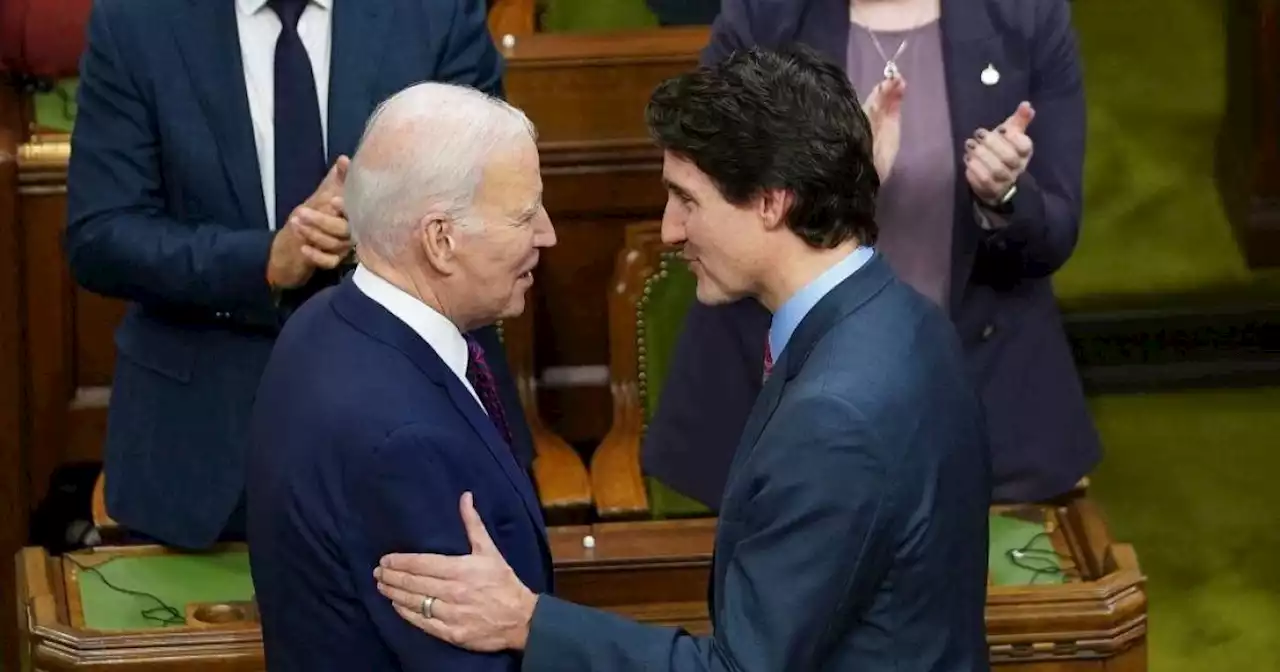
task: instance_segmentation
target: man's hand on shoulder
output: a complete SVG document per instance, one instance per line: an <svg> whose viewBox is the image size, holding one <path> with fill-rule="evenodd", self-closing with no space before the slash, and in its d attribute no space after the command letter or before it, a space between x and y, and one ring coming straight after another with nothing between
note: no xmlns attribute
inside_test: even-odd
<svg viewBox="0 0 1280 672"><path fill-rule="evenodd" d="M466 492L461 499L460 509L472 550L471 555L449 556L426 554L392 554L384 557L375 572L379 591L391 601L400 616L425 632L458 647L481 652L525 649L538 598L519 579L496 547L474 507L471 494Z"/></svg>
<svg viewBox="0 0 1280 672"><path fill-rule="evenodd" d="M331 269L336 267L351 253L352 247L349 228L342 199L342 193L350 160L343 155L336 162L312 196L292 212L287 222L281 223L272 244L266 275L269 285L276 290L297 288L306 283L317 269Z"/></svg>

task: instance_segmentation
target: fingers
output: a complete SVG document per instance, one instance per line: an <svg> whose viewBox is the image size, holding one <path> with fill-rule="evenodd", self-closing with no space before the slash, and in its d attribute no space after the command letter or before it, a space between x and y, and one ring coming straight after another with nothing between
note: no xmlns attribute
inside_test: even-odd
<svg viewBox="0 0 1280 672"><path fill-rule="evenodd" d="M449 556L430 554L418 554L394 553L383 556L380 561L380 566L384 575L390 570L421 577L432 577L437 579L454 580L461 577L466 565L466 556Z"/></svg>
<svg viewBox="0 0 1280 672"><path fill-rule="evenodd" d="M341 155L335 162L331 172L340 183L344 183L350 166L350 159L345 155Z"/></svg>
<svg viewBox="0 0 1280 672"><path fill-rule="evenodd" d="M310 228L338 239L349 239L349 230L347 222L342 216L326 213L304 205L295 209L289 219L289 224L296 224L305 228ZM336 199L339 206L341 206L340 199ZM329 203L332 204L335 199L330 199Z"/></svg>
<svg viewBox="0 0 1280 672"><path fill-rule="evenodd" d="M330 270L338 267L346 256L331 253L323 252L309 245L304 245L300 248L300 252L307 261L317 268Z"/></svg>
<svg viewBox="0 0 1280 672"><path fill-rule="evenodd" d="M1023 133L1018 133L1000 126L996 130L1014 150L1018 157L1025 161L1030 159L1032 155L1034 145L1030 137Z"/></svg>
<svg viewBox="0 0 1280 672"><path fill-rule="evenodd" d="M1001 125L1008 129L1017 133L1025 133L1034 118L1034 109L1029 102L1023 101L1009 118Z"/></svg>
<svg viewBox="0 0 1280 672"><path fill-rule="evenodd" d="M1007 137L1000 133L993 133L980 128L975 134L976 141L991 153L1007 168L1012 171L1020 169L1023 164L1024 160Z"/></svg>
<svg viewBox="0 0 1280 672"><path fill-rule="evenodd" d="M987 147L973 140L967 140L966 144L967 154L967 163L971 160L975 161L981 165L992 179L998 181L1008 181L1011 177L1011 172L1008 166Z"/></svg>
<svg viewBox="0 0 1280 672"><path fill-rule="evenodd" d="M984 200L989 200L995 197L996 189L995 181L992 176L989 168L979 159L969 154L965 160L965 169L966 179L974 193Z"/></svg>
<svg viewBox="0 0 1280 672"><path fill-rule="evenodd" d="M411 608L419 607L424 596L432 596L439 599L456 601L458 584L436 578L411 574L379 567L375 572L379 591L392 600Z"/></svg>
<svg viewBox="0 0 1280 672"><path fill-rule="evenodd" d="M474 554L498 554L496 547L487 531L481 518L474 507L473 493L465 492L460 499L460 510L464 525Z"/></svg>
<svg viewBox="0 0 1280 672"><path fill-rule="evenodd" d="M426 633L451 644L457 644L459 640L452 628L446 625L444 621L435 618L427 619L418 611L395 604L394 608L400 617Z"/></svg>

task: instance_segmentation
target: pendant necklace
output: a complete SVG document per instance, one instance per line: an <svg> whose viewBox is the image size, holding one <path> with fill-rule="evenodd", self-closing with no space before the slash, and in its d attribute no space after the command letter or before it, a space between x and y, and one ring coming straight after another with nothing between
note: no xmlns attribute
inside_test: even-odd
<svg viewBox="0 0 1280 672"><path fill-rule="evenodd" d="M854 3L850 2L850 21L862 28L868 33L874 47L885 63L883 74L884 79L888 80L893 79L899 76L900 72L896 62L898 58L902 55L908 43L908 38L904 38L892 57L888 56L882 46L874 30L869 27L857 23L854 19Z"/></svg>
<svg viewBox="0 0 1280 672"><path fill-rule="evenodd" d="M886 80L898 77L899 71L895 61L901 56L907 45L907 39L904 39L894 54L892 58L888 57L879 42L874 32L868 29L868 32L877 51L886 62L883 71L883 75Z"/></svg>

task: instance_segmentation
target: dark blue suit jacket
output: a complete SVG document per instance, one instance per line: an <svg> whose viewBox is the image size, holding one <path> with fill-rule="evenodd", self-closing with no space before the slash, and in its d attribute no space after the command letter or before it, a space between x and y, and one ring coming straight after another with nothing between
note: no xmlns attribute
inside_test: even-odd
<svg viewBox="0 0 1280 672"><path fill-rule="evenodd" d="M115 338L118 352L105 448L108 510L125 527L179 547L203 547L217 539L242 497L245 465L245 430L254 391L280 325L295 305L275 303L264 277L273 234L268 228L240 55L234 3L230 0L97 0L89 20L69 169L67 252L74 278L89 291L125 300L132 304ZM481 0L340 0L333 3L328 142L330 158L353 153L369 114L379 102L411 83L431 79L462 83L499 93L501 61L490 39ZM531 442L492 329L480 334L500 379L523 460L532 457Z"/></svg>
<svg viewBox="0 0 1280 672"><path fill-rule="evenodd" d="M253 578L262 615L266 660L269 670L446 670L492 672L520 669L517 653L476 654L463 651L423 633L397 615L388 600L378 593L372 573L382 555L391 552L469 553L470 547L459 513L459 497L469 490L495 543L521 580L536 591L552 591L552 567L538 500L532 484L475 398L419 335L347 280L309 300L287 323L263 375L251 421L248 490L249 541Z"/></svg>
<svg viewBox="0 0 1280 672"><path fill-rule="evenodd" d="M982 397L990 433L996 500L1045 500L1070 490L1100 460L1101 448L1083 394L1051 286L1050 275L1064 264L1076 245L1080 222L1085 113L1080 68L1066 0L947 0L941 3L943 51L957 167L950 314L964 347L969 372ZM714 507L723 492L734 447L760 385L761 357L770 317L756 301L749 300L718 307L695 305L689 314L642 451L645 470L676 489ZM807 44L844 67L850 27L846 0L725 0L702 61L715 62L735 50L756 46L771 48L798 41ZM1028 171L1019 178L1008 228L991 232L980 229L962 164L963 144L978 128L992 129L1008 117L1024 99L1033 103L1037 114L1028 132L1036 146ZM990 64L1001 74L997 86L983 85L979 74Z"/></svg>
<svg viewBox="0 0 1280 672"><path fill-rule="evenodd" d="M984 621L990 480L988 452L979 402L968 381L960 345L943 314L896 278L879 255L825 296L799 324L753 407L736 451L720 511L710 603L715 635L697 639L675 629L650 627L541 595L532 622L524 670L531 672L571 672L592 670L670 672L862 671L965 672L988 669Z"/></svg>

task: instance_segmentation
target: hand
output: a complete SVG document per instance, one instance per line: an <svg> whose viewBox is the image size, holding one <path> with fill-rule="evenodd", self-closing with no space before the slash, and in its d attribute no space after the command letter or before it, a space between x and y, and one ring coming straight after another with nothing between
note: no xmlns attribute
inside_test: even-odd
<svg viewBox="0 0 1280 672"><path fill-rule="evenodd" d="M292 212L288 220L278 226L279 231L273 241L266 274L268 282L273 289L291 289L304 285L318 268L334 268L352 251L350 236L342 201L342 192L350 162L346 156L340 156L316 190L306 201Z"/></svg>
<svg viewBox="0 0 1280 672"><path fill-rule="evenodd" d="M315 191L302 205L315 210L324 210L331 203L334 198L342 196L346 178L350 164L350 159L344 155L340 155Z"/></svg>
<svg viewBox="0 0 1280 672"><path fill-rule="evenodd" d="M966 179L978 200L990 206L997 206L1026 169L1033 153L1033 142L1025 133L1034 116L1034 110L1029 102L1022 102L1014 113L992 132L982 129L976 130L975 137L965 141L966 152L964 159Z"/></svg>
<svg viewBox="0 0 1280 672"><path fill-rule="evenodd" d="M867 97L863 107L871 128L874 164L882 184L888 179L900 147L901 129L901 103L905 93L906 84L904 79L900 77L880 81Z"/></svg>
<svg viewBox="0 0 1280 672"><path fill-rule="evenodd" d="M518 578L496 548L474 507L471 492L461 497L460 510L473 552L465 556L446 556L427 554L391 554L383 557L374 575L378 582L378 590L389 599L400 616L427 633L456 646L475 651L486 652L524 649L537 598ZM426 618L422 612L424 601L429 596L435 598L430 609L431 619Z"/></svg>

